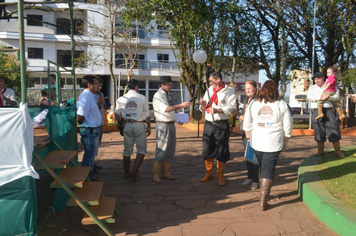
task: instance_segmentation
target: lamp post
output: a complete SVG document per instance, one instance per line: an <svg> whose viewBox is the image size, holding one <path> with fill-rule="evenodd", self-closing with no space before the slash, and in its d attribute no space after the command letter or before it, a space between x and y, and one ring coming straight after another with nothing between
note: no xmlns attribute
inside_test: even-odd
<svg viewBox="0 0 356 236"><path fill-rule="evenodd" d="M207 59L207 55L205 51L203 50L198 50L194 52L193 57L194 62L198 64L199 65L198 80L198 103L200 100L200 91L201 73L201 65L205 63ZM198 119L198 132L197 137L199 137L199 135L200 119ZM193 112L194 114L194 111Z"/></svg>
<svg viewBox="0 0 356 236"><path fill-rule="evenodd" d="M312 51L313 49L312 54L312 66L311 71L313 77L314 74L314 69L315 53L315 24L316 16L316 12L318 9L317 0L314 5L314 9L313 24L313 42ZM311 129L312 113L310 108L309 121L309 129ZM310 107L311 109L311 104Z"/></svg>

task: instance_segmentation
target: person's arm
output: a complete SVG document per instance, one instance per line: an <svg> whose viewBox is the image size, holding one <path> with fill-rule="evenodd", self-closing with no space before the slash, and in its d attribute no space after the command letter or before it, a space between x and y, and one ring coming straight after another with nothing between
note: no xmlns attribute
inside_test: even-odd
<svg viewBox="0 0 356 236"><path fill-rule="evenodd" d="M150 136L151 134L151 129L150 120L150 116L149 116L147 117L146 118L146 127L147 125L146 130L146 137Z"/></svg>
<svg viewBox="0 0 356 236"><path fill-rule="evenodd" d="M84 116L78 115L77 116L77 120L78 124L82 124L84 122L85 118Z"/></svg>
<svg viewBox="0 0 356 236"><path fill-rule="evenodd" d="M8 98L7 97L2 94L4 93L0 93L0 97L4 100L5 100L7 104L9 104L13 106L16 106L17 104L17 102Z"/></svg>
<svg viewBox="0 0 356 236"><path fill-rule="evenodd" d="M289 140L289 137L284 137L284 143L283 147L282 152L286 150L287 149L287 145Z"/></svg>
<svg viewBox="0 0 356 236"><path fill-rule="evenodd" d="M356 94L348 94L348 98L350 98L355 104L356 102Z"/></svg>
<svg viewBox="0 0 356 236"><path fill-rule="evenodd" d="M165 112L175 111L176 110L184 108L188 108L190 106L191 102L183 102L183 103L176 105L171 105L166 108Z"/></svg>
<svg viewBox="0 0 356 236"><path fill-rule="evenodd" d="M326 83L326 84L323 89L323 93L324 92L332 85L330 83Z"/></svg>

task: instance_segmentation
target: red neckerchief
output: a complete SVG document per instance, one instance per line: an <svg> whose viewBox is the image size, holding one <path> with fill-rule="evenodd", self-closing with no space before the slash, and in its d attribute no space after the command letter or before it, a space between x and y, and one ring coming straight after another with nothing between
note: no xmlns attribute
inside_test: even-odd
<svg viewBox="0 0 356 236"><path fill-rule="evenodd" d="M3 100L0 96L0 106L1 106L5 105L3 104ZM7 89L5 86L4 88L1 92L3 95L6 91Z"/></svg>
<svg viewBox="0 0 356 236"><path fill-rule="evenodd" d="M225 86L224 81L218 89L213 88L213 94L210 99L210 100L213 105L214 102L217 106L218 104L218 98L217 93L223 89L224 87L225 89ZM208 109L210 106L209 102L206 107L206 111L209 115L209 111Z"/></svg>

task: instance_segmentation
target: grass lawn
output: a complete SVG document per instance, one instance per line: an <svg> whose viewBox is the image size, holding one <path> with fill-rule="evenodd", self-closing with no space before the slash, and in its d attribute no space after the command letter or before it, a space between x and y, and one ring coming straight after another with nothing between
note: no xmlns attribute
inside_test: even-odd
<svg viewBox="0 0 356 236"><path fill-rule="evenodd" d="M347 206L351 208L356 210L356 157L352 155L356 152L356 148L348 151L344 151L346 158L342 159L338 158L337 156L332 154L329 156L322 158L320 164L316 168L317 173L330 193L336 198Z"/></svg>

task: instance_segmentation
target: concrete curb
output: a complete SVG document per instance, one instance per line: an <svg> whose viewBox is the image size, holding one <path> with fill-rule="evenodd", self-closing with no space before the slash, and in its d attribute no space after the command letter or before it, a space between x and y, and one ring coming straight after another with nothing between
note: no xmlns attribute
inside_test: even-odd
<svg viewBox="0 0 356 236"><path fill-rule="evenodd" d="M329 193L328 191L321 181L315 170L315 166L318 165L322 157L311 156L303 161L298 170L298 179L297 181L299 194L304 202L315 215L332 230L336 233L342 236L346 236L355 235L356 229L356 211L348 208ZM354 148L354 146L344 147L343 150Z"/></svg>

